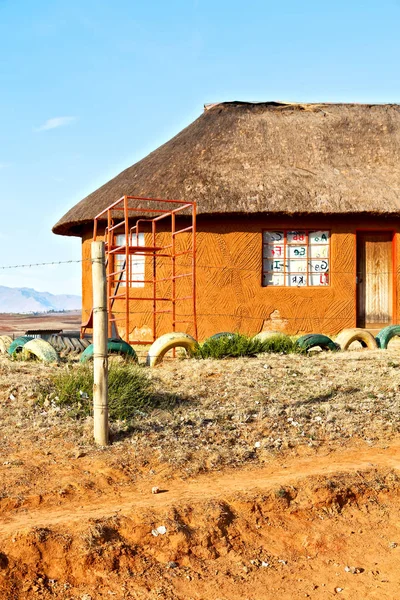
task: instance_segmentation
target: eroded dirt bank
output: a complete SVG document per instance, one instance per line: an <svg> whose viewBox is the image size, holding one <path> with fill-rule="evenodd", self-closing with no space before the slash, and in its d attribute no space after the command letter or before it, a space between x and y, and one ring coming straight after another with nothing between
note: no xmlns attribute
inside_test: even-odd
<svg viewBox="0 0 400 600"><path fill-rule="evenodd" d="M55 499L52 495L29 499L20 506L1 504L0 598L38 598L93 599L102 598L229 599L311 598L320 599L338 595L343 598L394 599L400 588L400 478L398 474L400 445L393 445L384 449L349 450L301 460L289 459L286 464L272 464L265 468L226 471L218 474L199 475L193 480L163 480L162 476L145 478L118 491L104 488L97 498L74 492ZM155 480L163 492L154 496L150 491Z"/></svg>

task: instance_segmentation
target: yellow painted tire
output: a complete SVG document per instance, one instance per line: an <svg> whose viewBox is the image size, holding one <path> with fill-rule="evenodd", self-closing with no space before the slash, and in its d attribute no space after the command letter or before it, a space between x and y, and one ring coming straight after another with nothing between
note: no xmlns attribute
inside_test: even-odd
<svg viewBox="0 0 400 600"><path fill-rule="evenodd" d="M53 347L50 343L40 338L35 338L26 343L23 348L23 356L29 356L29 354L33 354L35 356L40 360L44 362L51 363L58 362L59 358L57 353Z"/></svg>
<svg viewBox="0 0 400 600"><path fill-rule="evenodd" d="M194 353L198 345L196 340L191 336L185 333L172 332L161 336L152 344L148 352L146 362L147 366L153 367L162 362L164 355L170 350L174 348L180 347L184 348L189 355Z"/></svg>
<svg viewBox="0 0 400 600"><path fill-rule="evenodd" d="M289 337L288 335L282 332L276 331L262 331L254 336L253 339L256 340L263 342L271 338L276 337Z"/></svg>
<svg viewBox="0 0 400 600"><path fill-rule="evenodd" d="M1 337L0 335L0 354L6 354L7 352L8 347L10 346L12 342L12 338L11 337L6 335L2 335Z"/></svg>
<svg viewBox="0 0 400 600"><path fill-rule="evenodd" d="M372 350L378 348L378 346L375 337L371 333L364 329L358 328L351 329L345 329L341 332L340 332L335 341L336 343L340 345L341 350L347 350L351 344L355 341L360 342L362 346Z"/></svg>

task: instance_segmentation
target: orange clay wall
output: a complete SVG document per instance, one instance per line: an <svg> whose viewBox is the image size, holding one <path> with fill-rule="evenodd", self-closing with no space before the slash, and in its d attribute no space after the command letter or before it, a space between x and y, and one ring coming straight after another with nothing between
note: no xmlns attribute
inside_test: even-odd
<svg viewBox="0 0 400 600"><path fill-rule="evenodd" d="M212 217L199 217L197 231L197 307L198 339L202 340L216 332L227 331L254 334L263 330L278 330L293 334L317 332L329 334L335 334L344 328L356 327L356 230L387 230L395 232L394 261L397 283L400 263L400 219L344 216L338 217L287 217L253 216L233 217L216 215ZM327 229L331 231L330 266L330 285L322 287L262 287L262 229L280 230ZM148 301L132 302L130 336L144 341L152 339L152 306ZM83 310L82 320L86 321L92 308L91 265L89 261L84 261L82 270ZM159 315L157 321L157 336L172 330L169 315ZM82 258L90 258L91 231L87 231L83 237ZM136 296L151 295L151 283L144 288L129 291ZM191 314L191 304L183 301L177 308L178 314ZM395 285L393 323L399 313L399 295ZM151 259L146 257L146 278L151 276ZM116 301L113 310L118 314L123 312L123 304ZM176 328L193 334L192 325L183 325ZM119 332L122 337L126 337L124 321L119 322ZM179 292L182 297L190 291L186 282ZM166 266L159 264L159 274L168 275ZM166 287L158 293L167 295L170 290ZM187 247L188 239L181 247Z"/></svg>

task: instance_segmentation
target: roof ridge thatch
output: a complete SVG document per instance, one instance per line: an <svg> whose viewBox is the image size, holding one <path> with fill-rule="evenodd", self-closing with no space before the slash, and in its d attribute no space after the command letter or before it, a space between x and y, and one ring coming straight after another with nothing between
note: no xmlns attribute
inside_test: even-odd
<svg viewBox="0 0 400 600"><path fill-rule="evenodd" d="M234 101L207 105L202 115L174 137L134 165L128 168L73 207L52 229L56 234L79 235L83 225L91 223L95 215L123 195L182 199L188 201L197 201L199 214L236 213L357 213L400 214L400 106L393 104L302 103L280 102L246 102Z"/></svg>

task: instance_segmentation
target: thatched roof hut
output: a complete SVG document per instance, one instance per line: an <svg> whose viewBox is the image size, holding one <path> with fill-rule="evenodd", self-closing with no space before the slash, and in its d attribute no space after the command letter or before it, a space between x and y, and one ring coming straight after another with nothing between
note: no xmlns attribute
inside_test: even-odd
<svg viewBox="0 0 400 600"><path fill-rule="evenodd" d="M238 213L301 214L320 213L331 214L350 213L399 214L400 205L400 107L396 105L340 104L313 104L226 102L207 106L201 116L172 139L86 197L63 216L53 229L56 234L80 236L83 225L91 224L95 215L123 195L182 199L198 202L198 214Z"/></svg>
<svg viewBox="0 0 400 600"><path fill-rule="evenodd" d="M365 326L376 330L397 321L400 307L400 105L254 103L226 102L207 106L198 119L165 144L88 196L70 210L54 227L55 234L82 236L82 271L83 315L86 319L92 309L90 248L94 217L124 195L197 202L198 218L196 236L197 310L200 339L219 331L239 331L251 334L264 330L336 333L346 327ZM154 271L146 258L135 277L144 283L133 282L132 296L137 304L128 310L117 302L112 310L133 315L134 326L126 325L122 335L127 339L151 340L157 333L171 331L170 317L146 305ZM190 313L190 305L181 306L182 317ZM183 291L177 295L185 301L190 291ZM178 327L186 327L184 319Z"/></svg>

